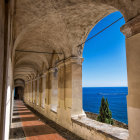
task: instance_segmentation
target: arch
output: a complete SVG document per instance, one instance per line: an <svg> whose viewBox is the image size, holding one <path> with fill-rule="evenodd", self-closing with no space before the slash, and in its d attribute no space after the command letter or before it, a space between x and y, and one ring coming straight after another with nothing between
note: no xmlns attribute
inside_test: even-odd
<svg viewBox="0 0 140 140"><path fill-rule="evenodd" d="M88 27L90 28L87 28L87 32L85 36L83 36L83 42L78 46L79 48L77 49L81 49L81 58L83 56L83 52L85 44L86 43L88 39L88 35L89 35L92 29L94 29L94 28L101 20L102 22L102 18L103 19L109 15L116 12L120 12L118 11L113 11L113 12L103 15L102 17L93 24L93 27L92 25ZM112 24L116 24L114 23L113 22L117 22L115 21L119 20L118 21L122 19L123 17L124 19L123 14L122 16L115 20L114 21L111 23L108 25L105 26L107 27ZM105 30L103 29L101 29L99 32L101 31L102 32L100 33L105 32L101 30ZM97 33L92 36L93 37L95 35L99 33ZM122 13L121 12L121 14L122 14ZM95 36L95 37L96 37L97 36ZM92 38L91 37L91 39L92 39ZM89 39L89 41L90 41L90 40Z"/></svg>
<svg viewBox="0 0 140 140"><path fill-rule="evenodd" d="M18 71L14 71L14 79L17 79L22 77L23 80L23 76L25 81L30 79L27 78L27 77L32 74L36 77L39 72L41 71L41 67L40 67L33 61L34 62L30 61L27 61L29 62L24 63L26 62L22 63L21 63L17 65L16 65L15 69L18 69Z"/></svg>
<svg viewBox="0 0 140 140"><path fill-rule="evenodd" d="M14 87L23 87L24 89L25 84L24 80L20 79L15 79L14 82Z"/></svg>
<svg viewBox="0 0 140 140"><path fill-rule="evenodd" d="M118 111L117 113L119 106L117 109L112 107L113 106L113 102L111 102L111 98L111 97L106 95L105 93L110 94L110 92L108 88L100 88L100 86L104 87L115 86L127 86L126 57L125 54L125 45L123 44L124 41L125 43L125 39L122 34L123 33L118 33L114 30L118 30L120 31L119 27L113 25L117 28L113 29L113 34L110 30L105 34L103 34L103 32L99 35L97 39L93 38L89 44L85 44L85 51L85 57L86 63L84 63L84 81L82 82L87 81L83 84L86 86L93 87L97 87L95 88L83 88L83 98L84 96L86 101L85 103L84 101L84 105L88 105L83 108L87 111L94 113L99 113L98 106L101 100L101 96L108 97L108 98L111 103L110 108L114 110L112 110L113 118L120 120L118 121L124 121L124 123L127 123L127 109L126 100L127 92L127 88L120 88L123 92L125 97L123 98L122 99L121 103L119 102L121 99L116 100L119 95L114 95L113 93L116 89L115 94L119 93L119 89L118 88L114 89L112 87L112 93L116 99L114 102L116 101L116 106L120 104L123 106L124 110L124 112L122 111L120 107L119 111L123 112L124 113L125 112L124 116L117 117L116 118ZM103 29L107 26L111 24L112 25L112 20L110 19L117 20L119 16L123 16L118 12L114 12L108 16L103 20L95 26L87 38L87 39L99 32L101 32L100 31L103 25ZM118 38L123 38L123 41L121 39L121 44L117 43L116 47L114 44L116 40L116 42L120 39ZM88 103L92 97L93 97L92 101L92 104ZM105 45L102 41L103 38L103 41L108 40L106 44ZM92 92L94 96L94 98L90 93L89 95L88 92ZM121 117L123 117L126 119L122 120L121 119ZM107 23L107 20L110 21L111 23ZM125 23L122 20L121 25L118 26L122 26L122 22ZM123 84L122 80L126 80ZM121 62L121 65L117 64ZM113 42L111 39L114 38ZM113 19L114 15L116 17ZM86 51L88 49L91 51ZM84 84L87 82L89 84ZM118 61L118 60L122 60L123 61ZM90 67L90 70L87 68ZM84 93L87 92L87 95ZM109 35L109 31L111 32ZM105 36L109 36L108 38ZM114 49L115 47L118 49ZM117 34L116 36L114 35ZM99 48L98 46L99 43ZM113 54L115 55L110 55ZM93 63L88 63L91 62ZM126 66L121 66L124 65ZM121 77L120 75L121 72ZM116 110L116 115L115 113ZM117 60L116 59L117 56Z"/></svg>

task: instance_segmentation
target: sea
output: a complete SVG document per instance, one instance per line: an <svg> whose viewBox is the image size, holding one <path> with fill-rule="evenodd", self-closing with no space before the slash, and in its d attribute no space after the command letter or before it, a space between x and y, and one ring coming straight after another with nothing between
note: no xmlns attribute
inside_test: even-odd
<svg viewBox="0 0 140 140"><path fill-rule="evenodd" d="M84 111L95 113L99 114L100 104L101 106L101 101L102 97L107 98L109 105L109 107L112 113L112 118L121 122L128 124L127 109L127 98L126 100L128 93L128 87L83 87L83 107Z"/></svg>

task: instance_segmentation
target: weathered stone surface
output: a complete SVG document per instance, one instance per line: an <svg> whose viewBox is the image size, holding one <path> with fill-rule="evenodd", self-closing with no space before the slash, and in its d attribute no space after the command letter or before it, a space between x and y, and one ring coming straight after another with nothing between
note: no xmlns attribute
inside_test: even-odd
<svg viewBox="0 0 140 140"><path fill-rule="evenodd" d="M114 124L112 125L126 129L128 129L128 125L124 123L118 121L114 119L113 118L113 122ZM88 118L95 120L97 120L98 114L90 112L85 112Z"/></svg>
<svg viewBox="0 0 140 140"><path fill-rule="evenodd" d="M91 118L83 117L73 117L72 120L82 126L87 128L91 131L97 131L97 133L101 133L107 137L107 138L110 137L110 139L115 139L126 140L128 138L129 134L128 135L128 130L121 128L117 127L107 124L99 122L95 120L89 119ZM105 136L101 136L103 137ZM103 139L105 138L101 138ZM99 137L98 138L99 140Z"/></svg>

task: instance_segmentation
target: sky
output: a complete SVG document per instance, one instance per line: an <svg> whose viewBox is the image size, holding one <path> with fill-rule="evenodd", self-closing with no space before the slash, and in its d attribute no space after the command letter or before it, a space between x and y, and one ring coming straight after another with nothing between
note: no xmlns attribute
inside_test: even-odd
<svg viewBox="0 0 140 140"><path fill-rule="evenodd" d="M120 28L125 22L124 18L123 18L101 33L89 41L85 43L83 53L84 63L83 61L82 76L82 86L85 87L122 87L127 86L127 74L126 59L125 40L125 36L120 32ZM94 35L115 21L123 15L119 12L114 12L104 18L95 25L89 34L87 38L87 39Z"/></svg>

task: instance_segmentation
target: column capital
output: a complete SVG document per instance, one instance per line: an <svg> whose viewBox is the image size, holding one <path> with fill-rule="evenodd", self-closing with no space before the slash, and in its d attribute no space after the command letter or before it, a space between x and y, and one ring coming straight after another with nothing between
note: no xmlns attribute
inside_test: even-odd
<svg viewBox="0 0 140 140"><path fill-rule="evenodd" d="M76 63L80 65L82 65L82 63L84 59L80 57L70 57L65 60L65 65L71 64L72 63Z"/></svg>
<svg viewBox="0 0 140 140"><path fill-rule="evenodd" d="M140 15L138 15L138 16L129 21L123 25L120 29L122 33L127 37L125 38L128 38L136 34L140 33Z"/></svg>
<svg viewBox="0 0 140 140"><path fill-rule="evenodd" d="M58 62L57 65L58 69L64 66L65 65L65 61L63 60L62 60Z"/></svg>
<svg viewBox="0 0 140 140"><path fill-rule="evenodd" d="M48 70L42 74L46 76L49 72L49 70Z"/></svg>
<svg viewBox="0 0 140 140"><path fill-rule="evenodd" d="M46 75L46 73L43 73L40 77L40 78L44 78Z"/></svg>
<svg viewBox="0 0 140 140"><path fill-rule="evenodd" d="M49 73L51 73L55 72L55 68L50 68L49 71Z"/></svg>
<svg viewBox="0 0 140 140"><path fill-rule="evenodd" d="M47 74L45 72L42 76L42 78L46 77Z"/></svg>

